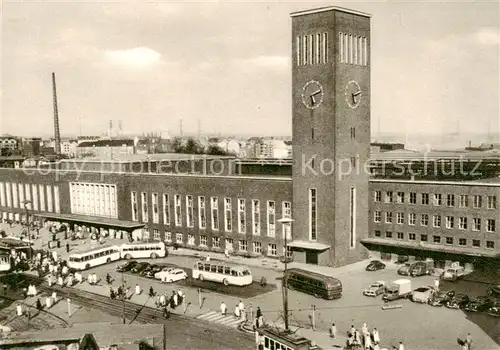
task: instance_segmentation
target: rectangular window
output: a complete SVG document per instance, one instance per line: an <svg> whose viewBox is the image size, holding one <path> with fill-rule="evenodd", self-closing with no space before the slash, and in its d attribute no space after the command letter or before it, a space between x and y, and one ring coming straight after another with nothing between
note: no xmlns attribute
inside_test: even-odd
<svg viewBox="0 0 500 350"><path fill-rule="evenodd" d="M218 206L218 198L216 197L211 197L211 216L212 230L219 230L219 225Z"/></svg>
<svg viewBox="0 0 500 350"><path fill-rule="evenodd" d="M187 245L189 245L194 246L195 244L195 238L194 234L188 234L188 238Z"/></svg>
<svg viewBox="0 0 500 350"><path fill-rule="evenodd" d="M467 228L467 217L459 217L459 229L466 230Z"/></svg>
<svg viewBox="0 0 500 350"><path fill-rule="evenodd" d="M224 199L225 213L225 231L227 232L231 232L232 230L232 203L231 198L226 198Z"/></svg>
<svg viewBox="0 0 500 350"><path fill-rule="evenodd" d="M19 196L20 206L24 208L24 200L25 202L24 193L24 184L20 183L18 184L19 188Z"/></svg>
<svg viewBox="0 0 500 350"><path fill-rule="evenodd" d="M11 188L11 184L7 182L5 185L6 187L6 197L7 207L12 207L12 199ZM38 185L34 185L32 186L36 186Z"/></svg>
<svg viewBox="0 0 500 350"><path fill-rule="evenodd" d="M451 194L448 194L447 197L447 206L450 207L454 207L455 205L455 195Z"/></svg>
<svg viewBox="0 0 500 350"><path fill-rule="evenodd" d="M153 240L157 241L161 241L161 238L159 229L153 229Z"/></svg>
<svg viewBox="0 0 500 350"><path fill-rule="evenodd" d="M33 201L33 209L36 211L40 210L39 209L38 193L38 189L37 185L33 184L32 183ZM8 200L8 197L7 198ZM9 204L8 205L9 207Z"/></svg>
<svg viewBox="0 0 500 350"><path fill-rule="evenodd" d="M381 231L379 230L375 230L374 234L376 238L377 237L381 237Z"/></svg>
<svg viewBox="0 0 500 350"><path fill-rule="evenodd" d="M31 201L31 189L30 184L25 183L25 196L27 201ZM3 186L2 185L1 187L2 183L0 183L0 192ZM58 186L55 186L55 188L58 188ZM1 205L3 206L5 204L0 204ZM0 195L1 197L1 193Z"/></svg>
<svg viewBox="0 0 500 350"><path fill-rule="evenodd" d="M262 243L260 242L253 242L252 245L252 250L254 254L262 254Z"/></svg>
<svg viewBox="0 0 500 350"><path fill-rule="evenodd" d="M239 245L238 250L241 251L247 251L248 247L247 245L247 241L245 240L239 240Z"/></svg>
<svg viewBox="0 0 500 350"><path fill-rule="evenodd" d="M277 256L277 245L275 244L268 244L268 255L271 256Z"/></svg>
<svg viewBox="0 0 500 350"><path fill-rule="evenodd" d="M497 201L496 196L489 195L487 198L487 208L490 209L496 209L497 207Z"/></svg>
<svg viewBox="0 0 500 350"><path fill-rule="evenodd" d="M477 239L473 239L472 242L472 246L475 247L480 247L480 240Z"/></svg>
<svg viewBox="0 0 500 350"><path fill-rule="evenodd" d="M291 218L291 213L292 215L291 208L291 202L285 201L283 202L282 203L282 214L284 218Z"/></svg>
<svg viewBox="0 0 500 350"><path fill-rule="evenodd" d="M170 208L169 195L167 194L163 194L163 224L166 225L170 225Z"/></svg>
<svg viewBox="0 0 500 350"><path fill-rule="evenodd" d="M52 212L53 212L53 200L52 191L52 187L51 185L47 185L46 187L47 195L47 211ZM23 187L20 187L20 191L22 188Z"/></svg>
<svg viewBox="0 0 500 350"><path fill-rule="evenodd" d="M320 64L322 58L320 54L320 48L321 36L320 34L316 34L315 37L315 42L314 46L315 50L315 64Z"/></svg>
<svg viewBox="0 0 500 350"><path fill-rule="evenodd" d="M468 206L468 195L460 195L459 198L459 207L462 208L467 208Z"/></svg>
<svg viewBox="0 0 500 350"><path fill-rule="evenodd" d="M260 201L258 200L252 200L252 225L253 229L252 231L253 235L260 235Z"/></svg>
<svg viewBox="0 0 500 350"><path fill-rule="evenodd" d="M452 216L446 216L445 220L446 224L446 228L449 229L453 229L454 227L454 217Z"/></svg>
<svg viewBox="0 0 500 350"><path fill-rule="evenodd" d="M5 190L4 183L2 182L0 182L0 206L5 207L6 205ZM25 184L28 186L29 186L29 184Z"/></svg>
<svg viewBox="0 0 500 350"><path fill-rule="evenodd" d="M220 238L218 237L212 237L212 248L220 248Z"/></svg>
<svg viewBox="0 0 500 350"><path fill-rule="evenodd" d="M267 204L267 235L270 237L275 237L275 202L273 201L268 201Z"/></svg>
<svg viewBox="0 0 500 350"><path fill-rule="evenodd" d="M297 36L296 41L296 60L297 66L300 66L302 61L301 60L301 37L299 36Z"/></svg>
<svg viewBox="0 0 500 350"><path fill-rule="evenodd" d="M393 217L392 212L386 212L385 215L385 223L389 223L388 224L393 222Z"/></svg>
<svg viewBox="0 0 500 350"><path fill-rule="evenodd" d="M482 196L478 195L474 195L473 198L473 208L481 208L482 206Z"/></svg>
<svg viewBox="0 0 500 350"><path fill-rule="evenodd" d="M158 197L158 193L152 193L152 200L153 218L153 223L158 224L159 222L159 215L158 202L159 198Z"/></svg>
<svg viewBox="0 0 500 350"><path fill-rule="evenodd" d="M145 228L143 231L143 235L142 238L147 241L150 239L150 230L149 228Z"/></svg>
<svg viewBox="0 0 500 350"><path fill-rule="evenodd" d="M397 215L397 224L404 224L404 213L400 212L398 212Z"/></svg>
<svg viewBox="0 0 500 350"><path fill-rule="evenodd" d="M200 238L200 245L202 246L206 246L208 245L208 241L207 236L203 235L201 235Z"/></svg>
<svg viewBox="0 0 500 350"><path fill-rule="evenodd" d="M55 208L54 208L56 213L60 213L60 199L59 188L58 186L54 186L54 202ZM27 191L26 194L27 200L31 200L29 194L29 187L26 187Z"/></svg>
<svg viewBox="0 0 500 350"><path fill-rule="evenodd" d="M392 203L393 201L393 192L391 191L387 191L386 194L385 199L385 203Z"/></svg>
<svg viewBox="0 0 500 350"><path fill-rule="evenodd" d="M494 241L486 241L486 248L490 249L494 249L495 248L495 244Z"/></svg>
<svg viewBox="0 0 500 350"><path fill-rule="evenodd" d="M363 37L359 37L358 44L358 63L359 65L363 65L364 63L364 53L363 44L364 42Z"/></svg>
<svg viewBox="0 0 500 350"><path fill-rule="evenodd" d="M308 63L308 55L307 51L308 43L308 38L307 36L303 36L302 39L302 63L303 65L307 65Z"/></svg>
<svg viewBox="0 0 500 350"><path fill-rule="evenodd" d="M462 246L466 246L467 244L467 239L463 238L459 238L459 245Z"/></svg>
<svg viewBox="0 0 500 350"><path fill-rule="evenodd" d="M183 242L183 234L181 233L176 233L176 243L182 244Z"/></svg>
<svg viewBox="0 0 500 350"><path fill-rule="evenodd" d="M433 205L436 206L441 206L442 204L442 195L440 194L434 194L433 199Z"/></svg>
<svg viewBox="0 0 500 350"><path fill-rule="evenodd" d="M186 226L189 227L194 227L194 213L193 196L189 195L187 195L186 198Z"/></svg>
<svg viewBox="0 0 500 350"><path fill-rule="evenodd" d="M363 52L364 64L365 66L368 65L368 49L367 38L363 38L363 42L364 54Z"/></svg>
<svg viewBox="0 0 500 350"><path fill-rule="evenodd" d="M358 36L354 36L353 38L354 42L353 40L354 48L353 46L354 56L354 64L357 65L358 63Z"/></svg>
<svg viewBox="0 0 500 350"><path fill-rule="evenodd" d="M243 234L245 234L246 230L246 204L245 199L238 199L238 233Z"/></svg>
<svg viewBox="0 0 500 350"><path fill-rule="evenodd" d="M349 51L349 63L352 64L353 62L353 36L351 35L349 35L349 41L348 45Z"/></svg>
<svg viewBox="0 0 500 350"><path fill-rule="evenodd" d="M436 235L434 235L433 238L433 243L437 244L441 243L441 237Z"/></svg>
<svg viewBox="0 0 500 350"><path fill-rule="evenodd" d="M397 239L399 240L403 240L404 238L404 233L402 232L397 232Z"/></svg>
<svg viewBox="0 0 500 350"><path fill-rule="evenodd" d="M322 62L324 64L328 63L328 36L326 32L322 34L322 46L321 50Z"/></svg>
<svg viewBox="0 0 500 350"><path fill-rule="evenodd" d="M412 225L416 225L416 214L414 213L409 213L408 218L409 219L408 224L414 226Z"/></svg>
<svg viewBox="0 0 500 350"><path fill-rule="evenodd" d="M417 194L414 192L410 192L409 195L409 204L416 204L417 200Z"/></svg>
<svg viewBox="0 0 500 350"><path fill-rule="evenodd" d="M414 241L416 240L416 234L414 233L409 233L408 236L409 240Z"/></svg>
<svg viewBox="0 0 500 350"><path fill-rule="evenodd" d="M199 228L202 229L206 229L206 204L205 197L203 196L199 196L198 199L199 220Z"/></svg>
<svg viewBox="0 0 500 350"><path fill-rule="evenodd" d="M429 218L428 214L421 214L421 226L427 226L429 221Z"/></svg>
<svg viewBox="0 0 500 350"><path fill-rule="evenodd" d="M428 241L428 237L427 234L421 234L420 237L420 241L422 242L426 242Z"/></svg>
<svg viewBox="0 0 500 350"><path fill-rule="evenodd" d="M142 217L142 222L148 222L148 205L147 194L146 192L142 192L141 195L141 199Z"/></svg>
<svg viewBox="0 0 500 350"><path fill-rule="evenodd" d="M167 231L165 234L165 241L168 242L172 242L172 233Z"/></svg>
<svg viewBox="0 0 500 350"><path fill-rule="evenodd" d="M309 239L312 240L316 240L317 238L317 202L316 189L309 189Z"/></svg>
<svg viewBox="0 0 500 350"><path fill-rule="evenodd" d="M381 222L381 218L382 214L381 211L374 211L374 222L380 223Z"/></svg>
<svg viewBox="0 0 500 350"><path fill-rule="evenodd" d="M40 203L40 211L44 211L46 210L45 207L45 189L43 185L39 185Z"/></svg>
<svg viewBox="0 0 500 350"><path fill-rule="evenodd" d="M225 249L227 249L229 251L233 251L233 239L231 238L226 238L225 241Z"/></svg>
<svg viewBox="0 0 500 350"><path fill-rule="evenodd" d="M310 35L309 37L308 44L308 53L309 55L308 60L311 65L315 64L314 55L315 50L314 49L314 35Z"/></svg>
<svg viewBox="0 0 500 350"><path fill-rule="evenodd" d="M496 221L493 219L487 219L487 232L495 232L496 230Z"/></svg>
<svg viewBox="0 0 500 350"><path fill-rule="evenodd" d="M480 231L481 229L481 219L479 218L473 218L473 225L472 230L475 231Z"/></svg>
<svg viewBox="0 0 500 350"><path fill-rule="evenodd" d="M385 233L385 237L388 238L392 238L392 232L390 231L386 231Z"/></svg>
<svg viewBox="0 0 500 350"><path fill-rule="evenodd" d="M175 210L174 214L175 226L179 227L182 226L182 215L181 200L181 196L176 194L174 196L174 204Z"/></svg>
<svg viewBox="0 0 500 350"><path fill-rule="evenodd" d="M344 45L343 34L341 31L339 34L339 59L340 63L344 63L344 49L345 51Z"/></svg>
<svg viewBox="0 0 500 350"><path fill-rule="evenodd" d="M17 208L19 204L18 201L18 192L17 190L18 188L16 183L12 183L12 195L13 207L16 208ZM41 184L40 186L42 186Z"/></svg>
<svg viewBox="0 0 500 350"><path fill-rule="evenodd" d="M350 246L351 248L355 248L356 244L356 229L357 205L356 188L352 187L351 186L350 193Z"/></svg>
<svg viewBox="0 0 500 350"><path fill-rule="evenodd" d="M429 194L427 193L421 193L421 205L429 205Z"/></svg>
<svg viewBox="0 0 500 350"><path fill-rule="evenodd" d="M434 215L433 218L433 227L437 228L441 227L441 216L439 215Z"/></svg>
<svg viewBox="0 0 500 350"><path fill-rule="evenodd" d="M450 245L452 245L454 241L453 238L454 237L447 236L445 239L445 244Z"/></svg>

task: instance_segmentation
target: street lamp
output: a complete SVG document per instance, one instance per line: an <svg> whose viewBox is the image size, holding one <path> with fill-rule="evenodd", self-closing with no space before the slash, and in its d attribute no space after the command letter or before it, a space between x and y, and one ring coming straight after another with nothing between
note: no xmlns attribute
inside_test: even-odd
<svg viewBox="0 0 500 350"><path fill-rule="evenodd" d="M283 295L284 323L285 321L285 331L289 331L288 306L288 298L287 275L288 255L287 236L287 232L286 228L291 228L291 224L294 220L286 217L281 219L277 220L277 222L283 224L284 242L284 271L282 283Z"/></svg>
<svg viewBox="0 0 500 350"><path fill-rule="evenodd" d="M27 233L28 242L31 246L30 239L30 234L29 217L29 213L28 204L29 204L33 203L29 200L25 200L21 203L24 205L26 215L26 219Z"/></svg>

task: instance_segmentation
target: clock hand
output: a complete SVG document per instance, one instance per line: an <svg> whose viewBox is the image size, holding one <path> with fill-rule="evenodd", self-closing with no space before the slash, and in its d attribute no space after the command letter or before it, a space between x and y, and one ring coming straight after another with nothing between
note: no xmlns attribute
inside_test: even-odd
<svg viewBox="0 0 500 350"><path fill-rule="evenodd" d="M321 93L323 91L320 90L318 90L314 92L310 95L312 96L315 96Z"/></svg>
<svg viewBox="0 0 500 350"><path fill-rule="evenodd" d="M314 106L316 102L314 95L312 95L310 96L311 102L311 104Z"/></svg>
<svg viewBox="0 0 500 350"><path fill-rule="evenodd" d="M363 92L361 90L357 91L359 92L353 93L353 96L357 96L361 94Z"/></svg>

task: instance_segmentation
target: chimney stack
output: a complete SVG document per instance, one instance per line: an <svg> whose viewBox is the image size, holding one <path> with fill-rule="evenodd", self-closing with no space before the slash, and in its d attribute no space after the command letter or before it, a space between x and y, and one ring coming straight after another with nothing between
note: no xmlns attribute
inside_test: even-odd
<svg viewBox="0 0 500 350"><path fill-rule="evenodd" d="M53 71L52 75L53 95L53 101L54 123L54 127L55 147L55 151L57 155L61 155L61 144L60 131L58 113L57 93L56 86L55 74Z"/></svg>

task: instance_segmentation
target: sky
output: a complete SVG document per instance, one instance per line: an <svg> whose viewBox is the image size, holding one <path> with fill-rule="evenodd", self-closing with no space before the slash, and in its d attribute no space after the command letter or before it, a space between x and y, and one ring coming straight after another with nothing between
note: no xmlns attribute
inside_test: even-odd
<svg viewBox="0 0 500 350"><path fill-rule="evenodd" d="M0 133L28 136L53 134L53 119L51 73L56 72L61 135L92 135L105 133L111 119L116 127L121 120L123 134L167 131L178 135L181 118L184 133L196 133L200 124L203 133L258 135L291 135L291 12L332 5L350 8L372 14L371 27L371 100L372 132L418 133L467 132L500 132L500 62L500 7L498 1L440 2L417 1L323 2L175 2L91 1L2 1L2 72Z"/></svg>

